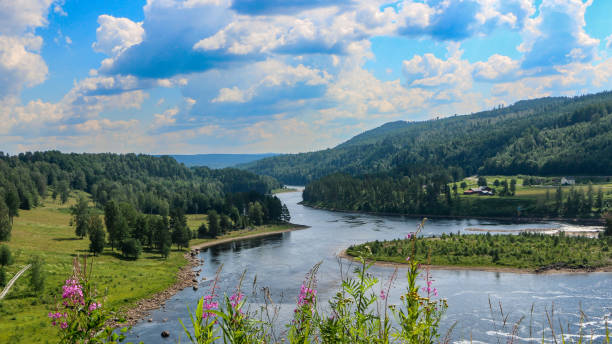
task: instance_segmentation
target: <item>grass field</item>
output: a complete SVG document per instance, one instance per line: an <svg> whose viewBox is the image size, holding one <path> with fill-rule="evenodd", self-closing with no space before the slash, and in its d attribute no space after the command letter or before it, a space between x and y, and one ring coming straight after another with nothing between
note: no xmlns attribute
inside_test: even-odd
<svg viewBox="0 0 612 344"><path fill-rule="evenodd" d="M43 206L27 211L20 211L19 217L15 217L11 240L0 244L8 244L15 258L14 264L8 267L7 272L10 278L27 263L32 256L37 255L43 258L46 275L45 291L38 297L29 290L29 273L24 274L16 283L4 300L0 301L0 343L53 343L56 331L50 324L46 314L55 306L57 296L61 297L61 286L71 273L73 259L77 256L88 255L89 239L77 239L74 233L74 227L69 226L71 216L68 209L75 201L74 197L63 205L49 198L44 200ZM167 288L175 283L178 270L186 263L183 253L174 249L168 259L163 259L157 252L144 252L139 260L123 260L119 252L106 248L104 253L93 259L93 279L100 295L108 295L103 303L105 308L118 309L128 307L136 301L149 296ZM247 230L233 231L217 239L222 239L287 229L292 225L270 225ZM207 223L207 215L188 215L188 226L192 229L197 229L201 223ZM214 239L193 239L190 244L196 244L213 240Z"/></svg>
<svg viewBox="0 0 612 344"><path fill-rule="evenodd" d="M73 259L78 255L82 256L88 254L89 239L77 239L74 234L74 228L69 226L70 216L66 209L75 202L73 198L65 205L47 198L43 206L27 211L20 211L19 217L15 217L11 240L7 243L15 257L15 263L7 268L10 277L28 262L31 256L37 255L43 258L46 275L45 292L36 297L29 289L29 273L20 278L4 300L0 301L0 343L35 343L54 342L55 328L50 326L47 314L55 305L55 296L61 296L61 287L71 272ZM141 258L135 261L122 260L118 253L107 248L104 253L93 259L93 278L101 295L107 295L103 306L115 309L128 306L137 300L151 295L172 285L175 281L178 270L186 263L181 252L173 251L168 259L162 259L158 253L144 252Z"/></svg>

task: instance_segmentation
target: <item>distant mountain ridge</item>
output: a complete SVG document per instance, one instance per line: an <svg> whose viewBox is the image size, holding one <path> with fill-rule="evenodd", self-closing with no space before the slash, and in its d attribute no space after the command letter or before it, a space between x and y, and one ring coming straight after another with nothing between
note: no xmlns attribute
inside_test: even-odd
<svg viewBox="0 0 612 344"><path fill-rule="evenodd" d="M168 155L177 161L184 164L188 167L195 166L206 166L210 168L217 169L236 166L235 165L248 163L253 161L278 155L277 153L263 153L261 154L204 154L182 155Z"/></svg>
<svg viewBox="0 0 612 344"><path fill-rule="evenodd" d="M438 119L416 122L395 121L362 133L333 148L309 153L284 154L255 161L238 166L255 173L272 176L287 184L302 185L335 172L341 172L353 175L380 173L423 168L454 168L467 175L473 173L552 175L556 174L583 175L612 175L612 91L577 97L550 97L519 101L512 105L467 115L459 115Z"/></svg>

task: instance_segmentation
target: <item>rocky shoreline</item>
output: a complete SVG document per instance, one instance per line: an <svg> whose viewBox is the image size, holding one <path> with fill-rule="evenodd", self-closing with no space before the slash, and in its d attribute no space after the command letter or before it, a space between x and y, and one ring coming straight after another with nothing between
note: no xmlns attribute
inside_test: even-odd
<svg viewBox="0 0 612 344"><path fill-rule="evenodd" d="M187 264L181 268L177 274L177 281L172 286L145 299L141 299L132 306L122 312L125 321L120 323L115 321L109 323L110 326L115 327L133 326L140 321L150 316L150 312L164 306L166 301L183 289L190 287L197 288L199 279L199 272L193 269L203 264L203 260L198 258L201 249L229 242L272 235L309 228L308 226L293 224L292 228L282 230L252 234L242 236L223 239L219 239L191 246L190 250L184 254ZM147 321L153 321L150 317Z"/></svg>
<svg viewBox="0 0 612 344"><path fill-rule="evenodd" d="M198 282L197 278L198 272L194 271L195 267L199 266L202 262L198 257L199 250L195 249L185 253L184 256L188 263L180 269L177 275L177 281L172 286L145 299L140 300L134 305L122 313L125 322L120 323L116 322L112 322L108 325L115 327L133 326L141 320L150 315L150 312L163 306L167 300L180 291L189 287L197 287Z"/></svg>

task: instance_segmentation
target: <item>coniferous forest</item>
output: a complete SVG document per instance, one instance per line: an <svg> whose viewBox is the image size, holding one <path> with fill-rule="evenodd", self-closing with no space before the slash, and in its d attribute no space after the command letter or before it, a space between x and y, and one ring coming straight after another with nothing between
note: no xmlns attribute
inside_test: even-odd
<svg viewBox="0 0 612 344"><path fill-rule="evenodd" d="M455 181L472 174L583 175L607 175L612 168L612 91L578 97L552 97L520 101L512 105L468 115L459 115L419 122L393 122L363 133L331 149L307 153L281 155L246 164L241 167L256 173L272 176L287 184L303 185L336 172L346 173L355 176L369 174L386 173L397 177L408 176L442 170Z"/></svg>
<svg viewBox="0 0 612 344"><path fill-rule="evenodd" d="M140 245L152 246L167 254L171 244L187 247L190 238L196 235L203 237L215 236L224 230L281 221L284 215L281 203L276 197L266 195L281 185L273 178L255 175L249 172L230 168L215 170L204 167L188 168L169 157L129 154L66 154L55 151L22 153L14 156L0 154L0 217L4 220L0 229L1 240L9 240L13 219L20 211L36 208L47 194L63 203L67 203L72 191L82 191L90 194L97 212L90 209L87 199L81 197L71 209L76 235L82 237L89 235L92 241L92 252L101 251L104 242L102 221L97 214L103 211L109 242L113 248L123 248L128 252L138 251ZM218 220L209 228L189 229L186 225L185 214L212 214ZM103 235L96 239L98 232Z"/></svg>

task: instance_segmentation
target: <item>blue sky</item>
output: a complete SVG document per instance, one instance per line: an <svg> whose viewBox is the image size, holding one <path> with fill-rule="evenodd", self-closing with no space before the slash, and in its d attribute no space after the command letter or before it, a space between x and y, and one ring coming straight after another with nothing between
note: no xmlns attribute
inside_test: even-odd
<svg viewBox="0 0 612 344"><path fill-rule="evenodd" d="M4 152L56 149L73 152L212 153L299 152L330 148L361 132L394 120L423 120L434 117L475 112L523 99L546 96L570 96L612 89L612 0L408 0L390 1L368 0L111 0L0 0L0 144Z"/></svg>

